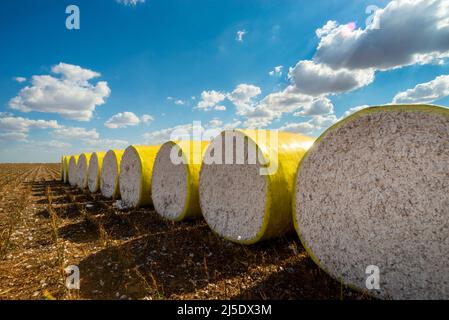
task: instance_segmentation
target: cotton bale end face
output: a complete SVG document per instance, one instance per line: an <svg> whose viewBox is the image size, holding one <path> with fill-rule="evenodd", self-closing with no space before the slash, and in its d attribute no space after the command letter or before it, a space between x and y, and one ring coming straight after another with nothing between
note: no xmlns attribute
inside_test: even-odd
<svg viewBox="0 0 449 320"><path fill-rule="evenodd" d="M306 151L313 143L313 138L291 133L261 130L229 130L223 132L211 142L205 153L201 170L199 187L200 203L203 215L210 227L219 235L231 241L244 244L250 244L281 235L293 229L291 206L291 198L295 173L299 161Z"/></svg>
<svg viewBox="0 0 449 320"><path fill-rule="evenodd" d="M152 204L151 193L151 189L152 173L155 159L160 146L129 146L123 155L120 167L120 180L119 184L121 197L123 205L127 207L139 207Z"/></svg>
<svg viewBox="0 0 449 320"><path fill-rule="evenodd" d="M295 227L305 248L318 265L336 279L351 287L385 299L449 299L449 291L449 165L449 109L432 106L403 106L370 107L350 116L336 124L323 133L301 162L296 178L293 205ZM368 290L367 283L375 284L375 278L369 280L370 272L377 273L380 289Z"/></svg>
<svg viewBox="0 0 449 320"><path fill-rule="evenodd" d="M94 152L91 157L89 162L88 177L87 176L88 184L88 188L90 192L95 193L99 191L100 187L100 177L103 160L105 153L103 152Z"/></svg>
<svg viewBox="0 0 449 320"><path fill-rule="evenodd" d="M68 181L71 186L74 187L77 185L77 177L78 179L77 166L79 157L78 155L74 155L70 157L68 168Z"/></svg>
<svg viewBox="0 0 449 320"><path fill-rule="evenodd" d="M87 188L88 182L88 174L89 164L91 156L91 153L82 153L79 158L78 160L77 167L77 178L76 185L79 189L83 190Z"/></svg>
<svg viewBox="0 0 449 320"><path fill-rule="evenodd" d="M109 150L104 156L102 165L101 169L100 182L100 188L101 192L104 197L109 198L116 199L120 197L119 183L120 175L120 166L122 157L124 153L124 150Z"/></svg>
<svg viewBox="0 0 449 320"><path fill-rule="evenodd" d="M202 156L209 142L195 141L169 141L162 145L156 157L154 165L151 188L152 199L155 209L162 217L175 221L181 221L185 219L201 217L201 213L198 190L199 174L202 162Z"/></svg>

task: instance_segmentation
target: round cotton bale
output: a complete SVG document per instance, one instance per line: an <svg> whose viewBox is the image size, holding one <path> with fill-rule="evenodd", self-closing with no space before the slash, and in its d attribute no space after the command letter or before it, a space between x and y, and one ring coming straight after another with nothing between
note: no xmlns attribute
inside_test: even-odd
<svg viewBox="0 0 449 320"><path fill-rule="evenodd" d="M119 183L122 202L125 207L138 207L152 204L151 197L151 187L152 173L155 159L160 146L131 146L126 149L121 161L120 170L120 179Z"/></svg>
<svg viewBox="0 0 449 320"><path fill-rule="evenodd" d="M304 246L314 261L329 274L346 285L385 299L449 299L449 109L422 105L407 106L403 105L366 108L344 119L324 132L302 160L297 173L293 205L295 226Z"/></svg>
<svg viewBox="0 0 449 320"><path fill-rule="evenodd" d="M212 141L205 153L200 173L199 195L202 212L205 219L213 231L224 238L234 242L245 244L251 244L285 234L293 229L291 202L294 178L298 162L315 139L294 133L260 130L229 130L223 132Z"/></svg>
<svg viewBox="0 0 449 320"><path fill-rule="evenodd" d="M178 141L180 142L169 141L162 145L158 153L154 164L151 188L152 200L156 211L163 217L175 221L180 221L190 218L196 218L201 216L199 201L198 185L199 181L199 173L202 161L202 156L209 143L200 141Z"/></svg>
<svg viewBox="0 0 449 320"><path fill-rule="evenodd" d="M87 188L88 180L88 167L91 156L91 154L89 153L85 153L81 154L78 160L77 167L77 181L76 183L77 187L83 190Z"/></svg>
<svg viewBox="0 0 449 320"><path fill-rule="evenodd" d="M76 186L77 182L78 175L77 172L77 165L79 157L78 155L74 155L70 157L68 171L68 179L69 183L72 187Z"/></svg>
<svg viewBox="0 0 449 320"><path fill-rule="evenodd" d="M100 175L103 162L103 159L105 155L105 152L93 152L89 162L88 177L87 176L88 184L88 188L90 192L95 193L100 189Z"/></svg>
<svg viewBox="0 0 449 320"><path fill-rule="evenodd" d="M64 159L64 175L63 179L64 183L68 183L68 178L69 166L69 162L71 157L69 156L65 156Z"/></svg>
<svg viewBox="0 0 449 320"><path fill-rule="evenodd" d="M100 188L101 192L104 197L109 198L116 199L120 197L119 183L120 169L121 160L124 153L124 150L109 150L104 156L101 170L100 179Z"/></svg>

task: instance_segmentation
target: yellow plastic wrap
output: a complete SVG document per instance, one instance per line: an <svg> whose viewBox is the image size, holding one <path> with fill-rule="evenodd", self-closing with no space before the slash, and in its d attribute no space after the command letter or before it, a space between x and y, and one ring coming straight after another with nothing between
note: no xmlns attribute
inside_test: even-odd
<svg viewBox="0 0 449 320"><path fill-rule="evenodd" d="M119 182L120 172L120 166L122 157L125 151L123 150L109 150L108 152L104 154L103 159L104 161L104 157L110 152L114 153L116 159L117 165L117 175L115 183L115 188L114 193L112 197L112 199L118 199L120 196ZM100 190L101 188L101 174L103 174L103 166L102 166L100 170ZM102 164L103 165L103 161Z"/></svg>
<svg viewBox="0 0 449 320"><path fill-rule="evenodd" d="M292 211L291 203L295 174L299 162L306 152L313 144L315 139L311 137L293 133L264 130L233 130L241 133L254 143L262 153L264 166L267 170L264 176L267 184L266 203L262 226L254 238L246 240L231 239L227 238L227 240L238 243L247 244L253 244L257 242L279 236L293 230ZM226 131L221 134L222 136Z"/></svg>
<svg viewBox="0 0 449 320"><path fill-rule="evenodd" d="M61 159L60 176L60 181L64 181L65 173L65 157L67 156L62 156Z"/></svg>
<svg viewBox="0 0 449 320"><path fill-rule="evenodd" d="M126 153L129 149L133 149L137 154L139 158L141 169L141 185L138 203L137 206L138 207L144 206L152 204L151 193L151 189L152 173L155 159L160 146L129 146L125 152Z"/></svg>
<svg viewBox="0 0 449 320"><path fill-rule="evenodd" d="M181 221L187 219L201 217L201 212L199 200L199 175L202 163L202 158L206 149L209 144L207 141L169 141L160 147L169 144L178 147L184 160L187 179L187 190L185 204L183 211L174 221Z"/></svg>
<svg viewBox="0 0 449 320"><path fill-rule="evenodd" d="M83 174L82 172L83 177L82 181L77 181L77 185L81 190L85 190L83 189L87 188L88 180L87 181L88 177L89 164L92 154L90 153L82 153L79 158L77 163L78 171L82 168L79 167L80 160L84 158L86 163L85 173L84 171ZM79 171L78 173L79 176L81 173Z"/></svg>
<svg viewBox="0 0 449 320"><path fill-rule="evenodd" d="M97 190L89 190L92 192L96 192L99 190L100 186L100 178L103 161L104 157L107 154L104 152L93 152L89 162L89 166L88 166L90 169L90 163L94 157L95 156L96 156L98 165L98 170L97 170L95 179L97 179ZM88 174L88 181L89 179L90 178ZM88 171L89 173L90 175L90 171Z"/></svg>
<svg viewBox="0 0 449 320"><path fill-rule="evenodd" d="M68 173L70 157L72 156L64 156L63 158L64 172L63 181L64 183L68 183Z"/></svg>

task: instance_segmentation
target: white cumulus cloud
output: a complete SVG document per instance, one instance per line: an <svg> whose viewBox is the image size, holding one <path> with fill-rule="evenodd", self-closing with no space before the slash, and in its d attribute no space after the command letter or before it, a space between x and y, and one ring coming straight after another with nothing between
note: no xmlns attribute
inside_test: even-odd
<svg viewBox="0 0 449 320"><path fill-rule="evenodd" d="M125 149L128 145L129 147L129 142L125 140L115 139L96 138L98 139L91 139L83 140L83 147L87 148L91 151L101 150L120 149Z"/></svg>
<svg viewBox="0 0 449 320"><path fill-rule="evenodd" d="M226 94L218 91L212 90L210 91L203 91L201 94L201 99L198 103L196 107L196 109L204 110L207 111L212 109L219 103L226 99Z"/></svg>
<svg viewBox="0 0 449 320"><path fill-rule="evenodd" d="M0 132L0 141L24 141L27 139L28 135L27 133L21 132Z"/></svg>
<svg viewBox="0 0 449 320"><path fill-rule="evenodd" d="M239 30L238 32L237 30L236 36L236 40L239 42L243 42L244 38L244 37L247 33L247 31L245 30Z"/></svg>
<svg viewBox="0 0 449 320"><path fill-rule="evenodd" d="M254 98L261 94L261 90L259 87L249 84L242 83L237 86L231 93L227 94L227 98L236 106L237 110L237 114L239 115L243 114L249 110L253 104L253 98Z"/></svg>
<svg viewBox="0 0 449 320"><path fill-rule="evenodd" d="M154 117L150 115L145 114L141 116L141 121L144 123L151 123L154 119Z"/></svg>
<svg viewBox="0 0 449 320"><path fill-rule="evenodd" d="M417 85L413 88L399 93L393 98L393 103L402 104L408 104L429 103L443 98L449 96L449 75L442 75L429 82L423 83Z"/></svg>
<svg viewBox="0 0 449 320"><path fill-rule="evenodd" d="M303 134L310 134L315 130L315 126L308 122L302 122L298 123L288 123L278 129L281 131L285 131Z"/></svg>
<svg viewBox="0 0 449 320"><path fill-rule="evenodd" d="M218 105L214 107L214 110L219 111L226 111L226 107L222 105Z"/></svg>
<svg viewBox="0 0 449 320"><path fill-rule="evenodd" d="M274 69L269 72L269 75L272 76L281 76L282 74L282 72L283 66L281 65L274 67Z"/></svg>
<svg viewBox="0 0 449 320"><path fill-rule="evenodd" d="M53 136L60 141L62 140L62 143L77 141L77 145L82 152L91 152L101 150L118 149L122 149L126 148L130 144L125 140L117 139L101 138L98 132L94 129L88 129L80 127L61 127L53 131Z"/></svg>
<svg viewBox="0 0 449 320"><path fill-rule="evenodd" d="M12 79L15 79L13 80L19 83L22 83L26 81L27 79L25 77L21 77L19 76Z"/></svg>
<svg viewBox="0 0 449 320"><path fill-rule="evenodd" d="M318 28L315 32L318 38L322 38L322 37L326 36L338 27L338 23L335 21L329 20L322 28Z"/></svg>
<svg viewBox="0 0 449 320"><path fill-rule="evenodd" d="M333 113L333 105L331 101L327 98L320 98L314 100L309 104L307 104L303 107L301 111L295 113L294 115L299 116L307 116L322 115L329 114Z"/></svg>
<svg viewBox="0 0 449 320"><path fill-rule="evenodd" d="M309 116L324 115L333 113L333 105L330 100L324 97L315 97L296 92L292 86L289 86L283 91L272 93L266 96L247 111L241 114L248 119L244 123L244 127L255 128L267 127L273 120L282 118L283 114L295 113L298 116Z"/></svg>
<svg viewBox="0 0 449 320"><path fill-rule="evenodd" d="M95 110L96 106L104 104L111 91L106 81L100 81L95 84L89 83L92 79L101 76L97 72L74 65L61 63L52 67L52 73L60 77L48 75L37 75L32 77L31 86L27 86L22 89L16 97L12 98L9 102L9 108L23 112L33 112L31 111L50 113L56 113L67 119L83 121L87 121L91 119Z"/></svg>
<svg viewBox="0 0 449 320"><path fill-rule="evenodd" d="M320 115L314 116L308 121L296 123L287 123L278 130L287 131L304 134L315 134L329 127L338 121L335 115L327 115L325 116Z"/></svg>
<svg viewBox="0 0 449 320"><path fill-rule="evenodd" d="M125 128L129 126L138 126L141 120L132 112L121 112L113 116L105 122L105 126L110 129Z"/></svg>
<svg viewBox="0 0 449 320"><path fill-rule="evenodd" d="M56 138L60 139L71 140L75 139L88 140L95 140L99 138L99 135L95 128L90 130L80 127L62 127L55 130L54 130L53 134Z"/></svg>
<svg viewBox="0 0 449 320"><path fill-rule="evenodd" d="M52 120L49 121L45 120L33 120L25 118L19 117L15 117L11 115L6 114L6 116L0 117L0 140L25 140L28 136L30 129L55 129L60 127L57 122L58 121Z"/></svg>
<svg viewBox="0 0 449 320"><path fill-rule="evenodd" d="M343 114L342 118L344 118L356 112L366 108L371 107L368 105L362 105L354 107L353 107L349 109Z"/></svg>
<svg viewBox="0 0 449 320"><path fill-rule="evenodd" d="M243 127L264 127L281 118L285 114L294 113L298 116L311 117L296 128L294 124L287 124L289 129L297 128L303 132L315 132L327 127L337 120L330 96L356 90L371 84L375 79L375 73L415 64L426 64L441 61L449 56L449 0L393 0L375 13L374 20L379 29L372 26L358 28L355 22L340 24L335 21L329 21L322 27L315 31L320 43L312 60L301 60L293 67L289 69L288 76L290 83L284 90L272 93L257 101L253 97L245 100L233 98L232 93L227 93L226 97L236 106L236 114L243 118ZM435 101L447 95L447 76L442 76L434 80L398 94L393 100L397 103L418 103ZM271 76L282 72L282 68L275 69L270 72ZM352 108L345 113L346 115L360 109Z"/></svg>
<svg viewBox="0 0 449 320"><path fill-rule="evenodd" d="M312 60L306 61L299 61L296 66L289 69L289 76L292 82L291 86L299 93L314 96L323 96L352 91L368 85L375 80L375 72L389 70L413 64L428 64L449 57L449 0L392 0L384 8L377 10L374 17L378 29L371 26L364 28L357 28L355 22L347 24L340 24L335 21L328 21L323 27L316 30L316 34L320 39L316 52Z"/></svg>
<svg viewBox="0 0 449 320"><path fill-rule="evenodd" d="M385 70L418 63L427 63L432 60L444 58L449 56L449 0L395 0L389 2L385 8L376 11L374 18L379 28L378 29L370 27L348 31L346 25L339 25L334 22L329 22L322 28L317 30L317 34L321 39L314 60L318 63L323 63L334 69L347 69L351 70L364 69L370 69Z"/></svg>
<svg viewBox="0 0 449 320"><path fill-rule="evenodd" d="M116 0L116 2L127 6L129 5L130 6L136 6L138 4L145 3L145 0Z"/></svg>
<svg viewBox="0 0 449 320"><path fill-rule="evenodd" d="M62 141L56 140L51 140L49 141L30 141L29 144L33 146L36 146L41 147L55 149L53 148L62 149L73 147L72 146L70 143Z"/></svg>
<svg viewBox="0 0 449 320"><path fill-rule="evenodd" d="M154 145L163 143L170 140L173 136L171 135L186 135L184 138L178 136L174 139L179 140L186 140L190 139L190 136L186 136L192 134L193 124L183 124L150 132L145 133L143 137L145 145L146 144Z"/></svg>
<svg viewBox="0 0 449 320"><path fill-rule="evenodd" d="M317 64L312 61L308 61L304 60L297 63L297 65L289 70L289 76L293 83L293 88L300 93L313 96L319 96L339 93L351 91L367 85L374 81L374 71L370 69L366 70L353 70L341 69L335 70L323 64Z"/></svg>
<svg viewBox="0 0 449 320"><path fill-rule="evenodd" d="M132 126L136 126L140 124L141 123L149 123L153 121L155 119L150 115L145 114L140 117L140 118L132 112L122 112L112 116L112 117L105 122L105 126L108 128L113 129L124 128Z"/></svg>
<svg viewBox="0 0 449 320"><path fill-rule="evenodd" d="M325 129L329 127L338 121L338 119L335 115L331 114L332 115L319 115L313 116L311 120L308 122L315 126L315 128L320 129Z"/></svg>
<svg viewBox="0 0 449 320"><path fill-rule="evenodd" d="M170 140L191 140L189 139L199 138L199 140L209 140L217 136L222 130L227 129L232 129L240 126L241 122L237 120L235 120L232 122L224 124L223 121L217 118L214 118L208 122L198 127L195 126L195 132L198 130L202 137L194 137L194 124L192 123L185 124L179 125L172 127L145 133L143 137L145 145L146 144L154 145L163 143Z"/></svg>

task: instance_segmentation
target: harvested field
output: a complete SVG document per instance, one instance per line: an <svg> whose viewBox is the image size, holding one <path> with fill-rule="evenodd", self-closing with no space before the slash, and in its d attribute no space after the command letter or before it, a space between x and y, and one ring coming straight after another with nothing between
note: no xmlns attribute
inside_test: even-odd
<svg viewBox="0 0 449 320"><path fill-rule="evenodd" d="M150 208L122 211L114 210L112 200L107 200L99 194L92 195L60 182L59 164L2 164L0 170L0 299L218 299L360 299L366 297L342 287L323 272L309 259L295 234L278 239L247 247L222 240L211 231L203 220L175 223L164 220ZM80 290L66 290L64 268L68 265L79 265L81 280Z"/></svg>

